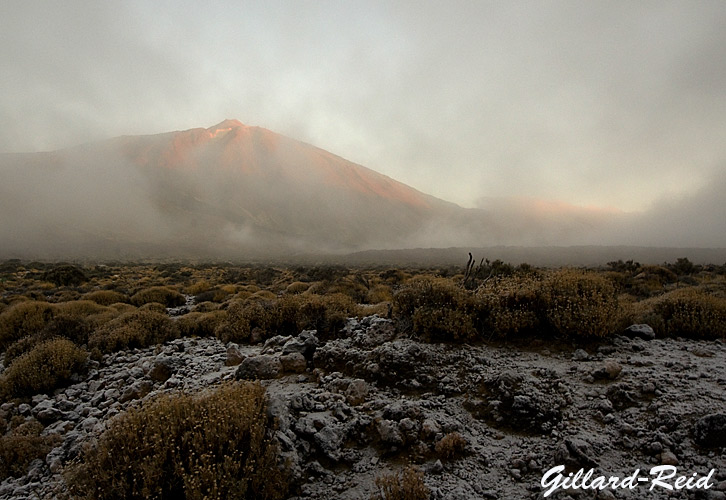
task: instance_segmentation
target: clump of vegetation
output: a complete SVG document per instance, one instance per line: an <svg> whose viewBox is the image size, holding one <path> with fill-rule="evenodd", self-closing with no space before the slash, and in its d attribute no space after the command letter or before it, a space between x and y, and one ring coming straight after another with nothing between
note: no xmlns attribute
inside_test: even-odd
<svg viewBox="0 0 726 500"><path fill-rule="evenodd" d="M467 443L466 439L457 432L454 432L447 434L435 444L435 450L440 457L445 460L450 460L463 455L466 451L468 443Z"/></svg>
<svg viewBox="0 0 726 500"><path fill-rule="evenodd" d="M48 270L42 275L42 280L50 282L58 286L77 286L85 282L88 278L81 268L71 265L58 265Z"/></svg>
<svg viewBox="0 0 726 500"><path fill-rule="evenodd" d="M52 318L53 312L52 305L46 302L32 301L22 301L14 304L5 310L0 315L0 349L3 349L13 342L21 338L35 334L44 328L48 321Z"/></svg>
<svg viewBox="0 0 726 500"><path fill-rule="evenodd" d="M108 353L130 348L141 348L165 342L179 336L179 331L175 323L164 314L151 310L143 310L139 309L121 315L109 322L90 334L88 344L89 350L98 349L102 352Z"/></svg>
<svg viewBox="0 0 726 500"><path fill-rule="evenodd" d="M7 368L0 377L0 394L4 398L29 396L40 393L50 393L57 388L67 384L74 373L80 373L85 369L88 353L69 340L60 338L46 341L35 346L28 352L15 359Z"/></svg>
<svg viewBox="0 0 726 500"><path fill-rule="evenodd" d="M262 297L253 295L242 301L234 301L228 308L226 317L217 328L215 333L222 341L247 342L257 342L275 335L296 335L304 329L316 329L321 338L333 337L337 331L344 326L346 317L356 313L356 305L349 297L337 294L327 296L311 295L286 295L279 298Z"/></svg>
<svg viewBox="0 0 726 500"><path fill-rule="evenodd" d="M267 413L264 387L253 383L230 383L196 395L180 394L161 396L118 417L100 437L96 446L85 450L82 461L67 474L67 481L73 493L82 498L108 499L112 498L263 499L283 499L287 492L287 474L278 466L276 444L270 437L271 424Z"/></svg>
<svg viewBox="0 0 726 500"><path fill-rule="evenodd" d="M378 491L371 498L371 500L429 500L431 493L429 489L425 484L423 472L412 466L404 468L402 472L387 474L376 477L375 482Z"/></svg>
<svg viewBox="0 0 726 500"><path fill-rule="evenodd" d="M659 334L665 335L709 339L726 338L726 298L715 296L697 288L691 288L673 290L654 301L653 312L660 319L653 322Z"/></svg>
<svg viewBox="0 0 726 500"><path fill-rule="evenodd" d="M83 297L84 300L88 300L104 306L109 306L116 303L128 303L130 299L127 295L113 290L98 290L85 294Z"/></svg>
<svg viewBox="0 0 726 500"><path fill-rule="evenodd" d="M216 330L226 317L227 315L226 311L220 310L214 310L206 312L194 312L188 313L178 318L176 322L181 337L195 336L200 337L214 336Z"/></svg>
<svg viewBox="0 0 726 500"><path fill-rule="evenodd" d="M6 433L0 437L0 480L4 480L8 477L17 477L25 474L31 462L36 459L43 459L53 447L61 441L60 435L54 434L42 436L43 426L36 420L25 421L21 423L13 427Z"/></svg>
<svg viewBox="0 0 726 500"><path fill-rule="evenodd" d="M396 293L393 298L394 311L397 315L405 328L411 328L415 334L428 341L436 342L441 341L469 341L474 339L479 335L475 326L476 307L471 294L457 286L450 280L441 278L423 277L418 277L413 279Z"/></svg>
<svg viewBox="0 0 726 500"><path fill-rule="evenodd" d="M620 325L618 301L613 283L597 273L565 269L555 272L545 279L542 292L543 302L547 324L555 333L567 336L586 336L604 337L615 333Z"/></svg>
<svg viewBox="0 0 726 500"><path fill-rule="evenodd" d="M148 303L158 303L162 304L166 307L176 307L186 304L186 299L182 294L172 288L161 286L155 286L141 290L131 297L131 303L137 306L141 306Z"/></svg>
<svg viewBox="0 0 726 500"><path fill-rule="evenodd" d="M479 320L483 333L500 337L535 333L541 325L543 308L541 296L542 280L538 275L528 273L501 276L496 277L479 287L476 292L476 299L478 304Z"/></svg>

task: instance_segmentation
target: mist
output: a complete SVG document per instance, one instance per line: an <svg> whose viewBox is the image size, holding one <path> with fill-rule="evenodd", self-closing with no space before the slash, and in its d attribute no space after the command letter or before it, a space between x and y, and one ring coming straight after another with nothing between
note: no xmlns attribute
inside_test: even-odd
<svg viewBox="0 0 726 500"><path fill-rule="evenodd" d="M305 255L335 255L377 249L519 246L528 247L585 245L726 248L726 206L722 194L726 185L726 170L715 170L707 183L689 195L663 197L645 211L632 212L520 197L482 198L476 208L465 208L429 195L317 147L230 119L213 127L145 136L128 136L47 153L0 154L0 213L0 258L68 259L146 259L189 258L244 260L266 258L292 258Z"/></svg>

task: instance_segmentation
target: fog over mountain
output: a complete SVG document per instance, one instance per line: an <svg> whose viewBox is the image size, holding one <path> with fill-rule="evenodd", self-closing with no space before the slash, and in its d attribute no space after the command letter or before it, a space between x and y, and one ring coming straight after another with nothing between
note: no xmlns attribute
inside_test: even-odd
<svg viewBox="0 0 726 500"><path fill-rule="evenodd" d="M613 244L726 247L725 205L721 194L726 186L726 175L717 172L713 182L689 198L663 201L644 213L633 214L530 199L484 199L476 209L466 209L429 195L314 146L235 120L226 120L215 126L146 136L126 136L52 152L0 154L0 214L0 258L250 258L292 256L305 253L341 253L371 249L507 245L552 245Z"/></svg>

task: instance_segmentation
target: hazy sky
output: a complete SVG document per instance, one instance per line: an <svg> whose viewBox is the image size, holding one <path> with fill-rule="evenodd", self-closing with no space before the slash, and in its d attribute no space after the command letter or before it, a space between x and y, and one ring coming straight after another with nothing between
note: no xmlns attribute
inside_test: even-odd
<svg viewBox="0 0 726 500"><path fill-rule="evenodd" d="M292 136L393 177L426 192L468 207L489 203L492 198L516 196L632 211L653 207L706 190L726 171L726 1L502 1L498 2L352 1L62 1L4 0L0 4L0 152L55 149L119 135L154 133L209 126L230 117Z"/></svg>

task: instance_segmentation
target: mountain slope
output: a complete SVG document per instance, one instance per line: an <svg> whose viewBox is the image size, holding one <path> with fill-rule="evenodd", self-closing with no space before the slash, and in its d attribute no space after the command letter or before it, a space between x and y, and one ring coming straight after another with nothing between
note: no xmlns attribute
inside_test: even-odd
<svg viewBox="0 0 726 500"><path fill-rule="evenodd" d="M430 196L378 173L320 149L258 127L248 127L235 120L226 120L216 126L147 136L127 136L48 153L0 154L0 169L5 180L0 187L0 209L4 215L0 230L0 254L46 257L237 257L304 252L324 252L425 245L430 237L448 227L471 224L473 212ZM478 226L484 218L481 211L474 211ZM465 234L471 229L456 229Z"/></svg>

